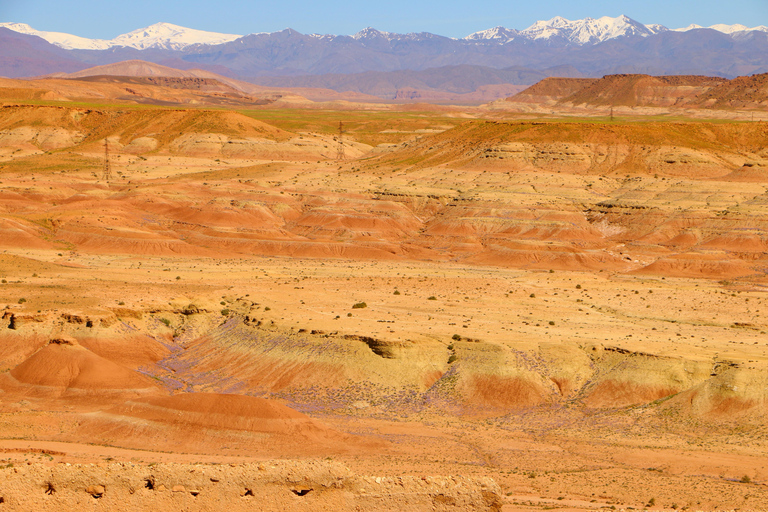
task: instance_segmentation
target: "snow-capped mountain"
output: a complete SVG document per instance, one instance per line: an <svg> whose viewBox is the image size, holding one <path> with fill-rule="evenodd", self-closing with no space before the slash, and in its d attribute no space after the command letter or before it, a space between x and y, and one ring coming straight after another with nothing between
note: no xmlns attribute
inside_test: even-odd
<svg viewBox="0 0 768 512"><path fill-rule="evenodd" d="M0 27L6 28L22 34L37 36L61 48L70 50L72 49L104 50L110 47L109 41L96 39L89 39L65 33L41 31L37 30L26 24L20 23L0 23Z"/></svg>
<svg viewBox="0 0 768 512"><path fill-rule="evenodd" d="M587 18L581 20L571 21L561 17L556 17L546 21L539 21L521 32L524 37L534 40L561 38L578 45L595 44L614 38L637 35L642 36L647 36L657 33L646 26L626 16L622 15L615 18L605 16L597 19Z"/></svg>
<svg viewBox="0 0 768 512"><path fill-rule="evenodd" d="M704 27L700 25L692 24L684 28L672 29L675 31L680 32L684 32L697 29L709 28L726 34L733 34L741 32L752 32L750 31L768 32L768 27L762 25L760 26L750 28L744 25L740 24L729 25L723 24L718 24L707 27Z"/></svg>
<svg viewBox="0 0 768 512"><path fill-rule="evenodd" d="M519 38L542 41L564 42L581 46L595 44L611 39L628 36L641 36L645 37L668 30L661 25L644 25L626 16L622 15L615 18L606 16L597 19L589 18L572 21L561 17L557 17L544 21L538 21L531 26L521 31L499 27L471 34L464 39L470 41L491 40L503 43Z"/></svg>
<svg viewBox="0 0 768 512"><path fill-rule="evenodd" d="M622 15L614 18L606 16L597 19L589 18L571 21L562 17L555 17L549 20L539 21L521 31L500 26L471 34L461 40L468 43L501 44L520 39L556 44L583 46L594 45L608 40L630 36L646 37L668 31L663 25L655 24L645 25L626 16ZM168 23L159 23L121 35L111 40L90 39L64 33L40 31L21 23L0 23L0 27L4 27L19 33L37 36L61 48L69 50L104 50L116 47L127 47L142 50L149 49L182 50L195 45L216 45L230 42L243 37L235 34L225 34L192 29ZM368 27L351 36L358 41L377 39L391 40L409 40L439 37L429 33L409 34L399 34L381 31ZM753 31L768 32L768 26L750 28L740 24L732 25L719 24L707 27L730 35ZM682 32L704 28L698 25L692 25L672 30ZM339 36L312 34L312 38L329 40Z"/></svg>
<svg viewBox="0 0 768 512"><path fill-rule="evenodd" d="M122 46L143 49L153 48L179 50L197 44L215 45L233 41L243 36L239 35L217 33L191 29L167 23L157 23L146 28L137 30L121 35L110 41L112 46Z"/></svg>
<svg viewBox="0 0 768 512"><path fill-rule="evenodd" d="M510 29L500 26L498 26L493 28L473 33L463 39L470 41L490 41L504 43L515 39L520 36L520 31L514 29Z"/></svg>
<svg viewBox="0 0 768 512"><path fill-rule="evenodd" d="M376 29L371 27L367 27L351 36L354 40L360 40L378 38L391 39L394 34L388 32L380 31Z"/></svg>
<svg viewBox="0 0 768 512"><path fill-rule="evenodd" d="M17 23L0 23L0 26L20 33L37 36L63 49L105 50L114 47L129 47L141 50L153 48L175 50L180 50L196 44L205 44L212 45L225 43L238 39L241 35L215 33L187 28L167 23L159 23L121 35L111 40L90 39L64 33L40 31L34 29L28 25Z"/></svg>

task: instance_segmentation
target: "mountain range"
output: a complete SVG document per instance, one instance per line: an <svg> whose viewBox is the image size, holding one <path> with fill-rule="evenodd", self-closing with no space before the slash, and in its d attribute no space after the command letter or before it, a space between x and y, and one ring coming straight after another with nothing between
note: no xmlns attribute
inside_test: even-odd
<svg viewBox="0 0 768 512"><path fill-rule="evenodd" d="M458 39L427 33L396 34L368 28L352 35L302 34L289 28L278 32L243 35L214 33L161 23L107 40L94 40L57 32L43 32L19 23L0 23L0 77L27 77L62 72L70 73L91 67L129 60L142 60L181 69L200 69L260 85L327 88L393 98L404 88L423 88L424 83L432 90L465 93L487 85L509 84L529 85L547 76L594 77L619 73L643 73L655 75L698 74L731 78L742 75L768 72L768 27L736 25L690 26L673 30L661 25L645 25L626 16L571 21L561 17L538 22L523 30L496 27ZM457 81L457 70L470 70L470 77Z"/></svg>
<svg viewBox="0 0 768 512"><path fill-rule="evenodd" d="M579 45L595 44L620 37L635 36L644 37L671 30L659 24L644 25L622 14L614 19L607 16L596 19L590 18L572 21L559 16L546 21L538 21L526 29L520 31L500 26L471 34L461 40L471 42L491 42L504 44L516 40L544 40L552 42ZM181 50L194 45L217 45L237 40L245 36L240 35L216 33L192 29L168 23L159 23L121 35L111 40L90 39L64 33L40 31L21 23L0 23L0 27L4 27L19 33L37 36L65 50L104 50L115 47L128 47L140 50L152 49ZM312 37L328 40L346 37L351 37L356 40L384 39L389 41L407 38L416 39L435 35L426 33L416 34L400 34L384 32L369 27L351 36L343 36L311 34ZM751 28L738 24L732 25L718 24L707 28L727 34L745 35L750 32L768 32L768 26L759 26ZM693 24L684 28L670 29L679 33L705 28L698 25ZM266 32L249 35L272 35Z"/></svg>

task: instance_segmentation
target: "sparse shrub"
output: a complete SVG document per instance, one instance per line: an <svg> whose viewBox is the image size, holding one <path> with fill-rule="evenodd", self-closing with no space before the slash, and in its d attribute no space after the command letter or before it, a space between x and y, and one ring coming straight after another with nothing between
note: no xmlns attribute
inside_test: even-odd
<svg viewBox="0 0 768 512"><path fill-rule="evenodd" d="M230 314L230 310L226 308L225 308L221 310L221 315L224 316L228 316Z"/></svg>
<svg viewBox="0 0 768 512"><path fill-rule="evenodd" d="M18 304L22 304L28 301L24 298L20 298L19 300L18 298Z"/></svg>
<svg viewBox="0 0 768 512"><path fill-rule="evenodd" d="M267 306L267 307L264 308L265 313L266 311L270 311L271 309L271 308Z"/></svg>
<svg viewBox="0 0 768 512"><path fill-rule="evenodd" d="M7 284L7 280L6 279L2 279L2 284Z"/></svg>
<svg viewBox="0 0 768 512"><path fill-rule="evenodd" d="M547 323L551 326L554 326L555 324L555 322L554 321L550 321Z"/></svg>
<svg viewBox="0 0 768 512"><path fill-rule="evenodd" d="M747 475L744 475L740 480L741 483L747 483L747 484L752 482L751 478Z"/></svg>
<svg viewBox="0 0 768 512"><path fill-rule="evenodd" d="M426 299L428 300L436 300L438 299L434 296L431 296Z"/></svg>
<svg viewBox="0 0 768 512"><path fill-rule="evenodd" d="M455 341L459 341L461 338L461 336L457 334L454 334L452 337L453 340Z"/></svg>
<svg viewBox="0 0 768 512"><path fill-rule="evenodd" d="M161 318L158 320L168 327L170 326L170 320L165 318Z"/></svg>
<svg viewBox="0 0 768 512"><path fill-rule="evenodd" d="M180 276L175 276L177 277L174 279L179 280L182 278Z"/></svg>
<svg viewBox="0 0 768 512"><path fill-rule="evenodd" d="M582 289L582 286L579 284L577 284L576 287L576 289Z"/></svg>
<svg viewBox="0 0 768 512"><path fill-rule="evenodd" d="M394 295L400 295L401 293L397 290L395 290L393 294Z"/></svg>
<svg viewBox="0 0 768 512"><path fill-rule="evenodd" d="M451 364L457 360L457 356L454 354L453 354L449 357L448 362L448 364Z"/></svg>
<svg viewBox="0 0 768 512"><path fill-rule="evenodd" d="M118 305L123 306L121 305L125 305L125 302L124 301L120 301L119 300Z"/></svg>
<svg viewBox="0 0 768 512"><path fill-rule="evenodd" d="M226 302L224 301L220 301L220 305L222 305L222 306L226 305Z"/></svg>
<svg viewBox="0 0 768 512"><path fill-rule="evenodd" d="M552 268L551 270L550 268L549 273L555 273L555 272Z"/></svg>
<svg viewBox="0 0 768 512"><path fill-rule="evenodd" d="M535 298L537 296L533 293L532 293L528 296L531 298Z"/></svg>
<svg viewBox="0 0 768 512"><path fill-rule="evenodd" d="M648 506L650 507L654 506L656 502L655 498L651 498L648 502Z"/></svg>
<svg viewBox="0 0 768 512"><path fill-rule="evenodd" d="M454 350L454 346L453 344L449 344L447 347L448 350Z"/></svg>
<svg viewBox="0 0 768 512"><path fill-rule="evenodd" d="M347 313L347 317L352 317L352 313Z"/></svg>
<svg viewBox="0 0 768 512"><path fill-rule="evenodd" d="M360 309L368 307L366 306L368 305L364 302L359 302L354 304L353 304L352 308L355 309Z"/></svg>
<svg viewBox="0 0 768 512"><path fill-rule="evenodd" d="M33 273L32 276L32 277L36 277L34 278L38 277L38 274L37 273Z"/></svg>

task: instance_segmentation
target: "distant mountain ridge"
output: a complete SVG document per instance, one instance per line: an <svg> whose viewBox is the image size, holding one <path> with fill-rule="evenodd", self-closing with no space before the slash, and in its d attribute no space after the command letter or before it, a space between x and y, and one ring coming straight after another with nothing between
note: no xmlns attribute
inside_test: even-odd
<svg viewBox="0 0 768 512"><path fill-rule="evenodd" d="M595 44L619 37L636 36L644 37L671 30L681 32L705 28L694 24L684 28L671 29L659 24L645 25L626 16L589 18L573 21L558 16L548 20L540 20L524 30L511 29L500 26L468 35L460 40L471 42L489 41L503 44L515 40L553 40L579 45ZM142 50L149 49L181 50L194 45L217 45L237 40L246 36L197 30L162 22L124 34L110 40L86 38L61 32L39 31L26 24L7 22L0 26L23 34L37 36L61 48L69 50L104 50L116 47L124 47ZM311 37L327 40L342 37L351 37L356 40L384 39L388 41L407 38L444 37L428 33L416 33L402 34L378 31L370 26L350 36L310 34ZM768 27L762 25L752 28L739 24L731 25L717 24L707 28L727 34L756 31L768 33ZM247 35L271 34L261 32Z"/></svg>
<svg viewBox="0 0 768 512"><path fill-rule="evenodd" d="M142 50L149 49L182 50L187 47L197 44L215 45L235 40L243 36L230 34L223 34L192 29L168 23L159 23L121 35L111 40L90 39L65 33L40 31L33 28L26 24L16 23L0 23L0 27L6 28L22 34L38 36L52 44L66 50L105 50L115 47L127 47Z"/></svg>
<svg viewBox="0 0 768 512"><path fill-rule="evenodd" d="M413 90L436 97L441 93L468 94L488 85L498 92L514 90L507 86L528 85L548 76L593 77L616 74L679 75L704 75L728 78L768 72L768 28L718 24L710 28L689 27L671 30L659 25L645 25L625 16L570 21L561 17L535 23L523 31L498 27L457 39L428 33L397 34L366 28L351 36L305 34L289 29L271 33L256 33L243 36L200 31L162 23L108 40L89 40L61 33L41 32L22 24L0 24L0 76L12 78L38 76L61 72L72 73L83 69L137 59L182 70L198 69L235 79L273 87L320 87L343 93L373 94L384 99L426 97ZM491 94L486 87L483 98Z"/></svg>

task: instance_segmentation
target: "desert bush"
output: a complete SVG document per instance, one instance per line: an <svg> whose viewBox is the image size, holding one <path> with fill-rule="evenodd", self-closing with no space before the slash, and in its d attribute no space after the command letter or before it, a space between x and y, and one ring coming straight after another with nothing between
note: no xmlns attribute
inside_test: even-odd
<svg viewBox="0 0 768 512"><path fill-rule="evenodd" d="M165 325L169 327L171 322L170 321L169 319L163 318L159 318L159 321L163 323Z"/></svg>
<svg viewBox="0 0 768 512"><path fill-rule="evenodd" d="M352 308L355 309L367 308L367 304L364 302L359 302L354 304L353 304Z"/></svg>
<svg viewBox="0 0 768 512"><path fill-rule="evenodd" d="M449 357L448 362L448 364L451 364L457 360L457 356L454 354L453 354Z"/></svg>
<svg viewBox="0 0 768 512"><path fill-rule="evenodd" d="M438 299L434 296L431 296L426 299L428 300L436 300Z"/></svg>
<svg viewBox="0 0 768 512"><path fill-rule="evenodd" d="M222 316L228 316L230 314L230 310L226 308L222 309L221 312L220 312Z"/></svg>

